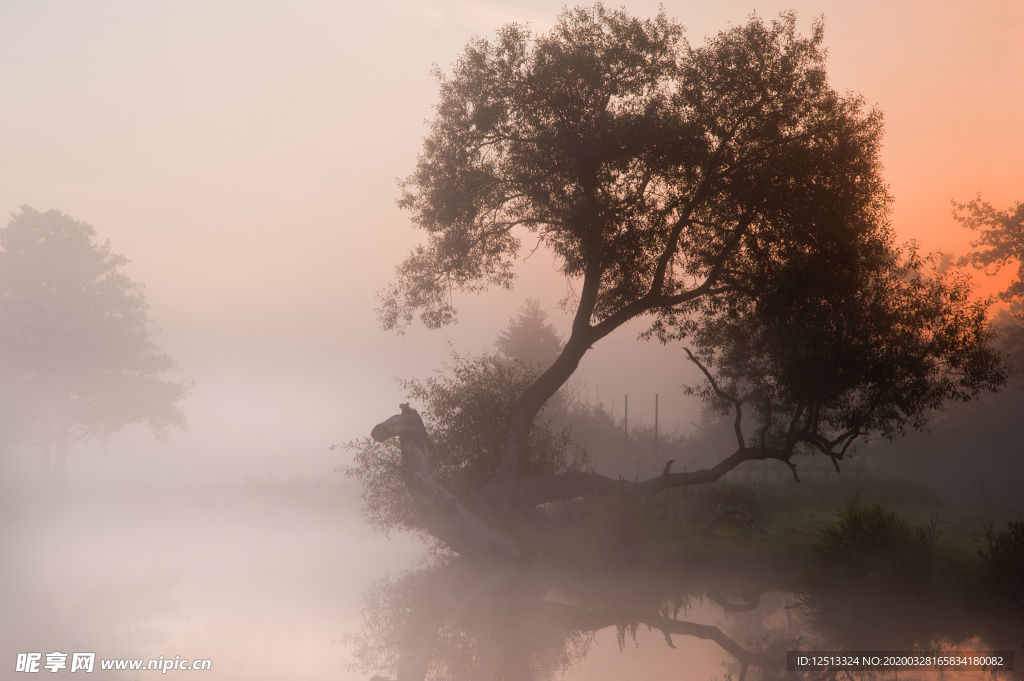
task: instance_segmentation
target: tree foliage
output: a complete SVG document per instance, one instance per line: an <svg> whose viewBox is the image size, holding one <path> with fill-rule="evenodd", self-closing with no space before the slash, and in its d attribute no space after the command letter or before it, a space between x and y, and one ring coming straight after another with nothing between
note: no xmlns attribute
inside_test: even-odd
<svg viewBox="0 0 1024 681"><path fill-rule="evenodd" d="M454 354L445 371L425 380L401 380L400 384L411 399L423 405L422 416L431 444L431 470L448 490L460 498L469 498L498 476L500 454L513 409L523 390L535 380L539 370L537 366L518 360L509 361L493 355L470 357ZM345 469L346 475L359 480L363 486L363 514L376 529L386 532L393 529L421 530L422 526L399 474L401 454L394 440L378 443L370 439L360 439L346 445L354 455L354 465ZM535 475L556 474L584 469L589 465L586 452L577 444L569 428L555 429L549 421L541 420L532 431L529 443L529 467Z"/></svg>
<svg viewBox="0 0 1024 681"><path fill-rule="evenodd" d="M1024 203L1019 202L1005 211L996 210L989 202L982 201L980 192L973 200L964 204L954 203L954 217L966 228L980 232L979 239L971 244L976 250L961 259L961 264L970 264L979 269L990 269L993 275L1015 261L1018 268L1016 275L1007 288L999 294L999 298L1012 304L1012 309L1019 320L1024 320Z"/></svg>
<svg viewBox="0 0 1024 681"><path fill-rule="evenodd" d="M440 101L415 172L404 182L402 204L429 237L399 265L396 282L382 295L381 317L386 328L401 329L417 314L429 328L454 321L453 292L512 285L521 238L528 234L556 255L559 270L578 290L572 333L559 358L522 396L506 446L504 476L522 476L523 447L532 421L542 404L564 384L592 344L634 317L651 315L654 333L665 339L685 336L689 319L725 296L758 298L811 268L838 288L853 286L862 272L884 265L891 239L886 216L890 199L880 175L881 114L865 110L861 97L837 94L826 82L822 24L815 23L810 37L799 37L791 12L768 24L756 16L694 47L684 41L682 28L663 13L650 21L599 6L566 11L548 35L534 35L520 25L505 26L494 41L472 40L448 77L439 73Z"/></svg>
<svg viewBox="0 0 1024 681"><path fill-rule="evenodd" d="M518 389L494 477L460 507L417 496L435 524L469 550L494 550L519 557L525 550L517 524L503 519L543 504L588 495L652 495L666 488L714 482L744 461L778 459L796 471L793 455L810 450L840 461L856 440L873 434L892 438L919 427L950 399L969 400L1006 382L1005 358L993 349L985 304L973 302L966 280L932 268L926 258L896 248L888 218L891 199L880 174L881 113L866 109L860 96L838 94L827 84L821 22L805 38L797 34L795 15L788 12L769 24L755 16L694 47L664 14L647 21L597 5L564 12L550 33L535 36L520 25L505 26L494 41L474 39L447 77L439 74L440 102L414 173L404 182L402 203L428 238L398 266L396 282L382 294L381 318L386 328L402 330L418 314L427 327L439 327L455 319L452 293L512 285L520 240L528 236L549 250L575 294L564 303L575 310L570 335L552 365ZM645 335L667 343L686 341L707 382L692 389L720 412L733 412L738 451L705 470L663 473L647 480L615 480L590 471L542 472L531 446L536 416L574 374L587 350L613 330L642 315L651 322ZM429 478L424 461L428 437L417 415L403 404L402 411L373 429L381 441L403 436L403 460ZM463 510L502 507L481 525ZM758 421L755 432L744 432L744 412Z"/></svg>
<svg viewBox="0 0 1024 681"><path fill-rule="evenodd" d="M682 28L662 15L646 22L599 6L566 12L549 35L535 37L518 24L502 28L495 45L482 38L471 42L449 78L439 74L441 101L415 173L403 183L402 205L412 211L415 224L429 233L429 242L400 265L398 283L386 294L382 318L389 329L410 321L413 311L422 307L428 327L453 321L450 291L511 282L512 259L520 246L512 228L523 225L559 256L562 273L571 278L585 275L589 263L602 273L595 317L602 320L652 290L668 298L689 288L690 277L702 280L742 250L745 262L729 262L732 283L783 254L778 248L835 248L821 237L877 242L888 197L877 171L882 117L876 112L864 113L861 98L839 96L825 83L823 27L816 23L811 39L798 37L792 13L768 25L756 18L693 49L682 38Z"/></svg>
<svg viewBox="0 0 1024 681"><path fill-rule="evenodd" d="M0 232L0 378L4 405L3 440L10 442L26 441L39 444L45 451L56 448L59 475L66 446L87 437L104 438L130 424L141 423L163 439L169 428L186 426L181 404L190 389L190 381L164 378L177 365L150 340L155 329L141 287L122 271L128 260L111 252L109 242L97 244L93 227L54 210L43 213L26 206Z"/></svg>
<svg viewBox="0 0 1024 681"><path fill-rule="evenodd" d="M984 390L995 390L1006 381L1008 372L1003 356L989 344L994 334L987 320L985 303L973 299L966 278L928 268L929 261L910 251L902 260L895 254L890 268L858 280L858 285L839 296L833 287L809 280L800 286L801 298L779 306L771 295L707 313L693 329L692 339L698 353L691 358L706 372L706 382L690 389L721 413L733 412L739 447L775 448L786 460L794 452L823 453L837 459L861 436L876 435L890 439L924 427L928 416L950 400L970 401ZM756 432L742 432L744 411L759 423Z"/></svg>

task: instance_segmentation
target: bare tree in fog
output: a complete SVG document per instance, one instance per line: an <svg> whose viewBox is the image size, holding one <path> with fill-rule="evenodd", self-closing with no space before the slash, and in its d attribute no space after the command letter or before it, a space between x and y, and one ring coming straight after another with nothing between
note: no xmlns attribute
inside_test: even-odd
<svg viewBox="0 0 1024 681"><path fill-rule="evenodd" d="M43 476L53 475L63 479L68 447L86 438L105 438L127 425L141 423L163 439L170 427L185 428L185 418L180 406L192 383L163 377L177 366L171 357L160 352L151 339L154 329L142 289L121 270L128 260L111 252L109 242L95 243L95 229L56 210L42 213L26 205L0 231L0 427L0 444L26 442L39 446Z"/></svg>
<svg viewBox="0 0 1024 681"><path fill-rule="evenodd" d="M491 550L520 556L530 542L524 529L540 504L591 494L653 493L668 487L714 481L743 461L774 458L787 463L803 447L840 461L853 441L869 433L898 434L950 398L969 399L1005 380L1001 356L989 349L985 308L970 303L965 285L926 272L922 260L895 249L887 212L891 203L880 168L881 113L865 109L861 97L837 94L826 82L822 24L815 22L810 38L799 37L792 12L769 24L756 17L693 48L682 37L682 27L662 15L645 21L600 6L566 11L548 35L532 36L522 25L505 26L495 42L473 40L448 77L439 74L440 101L415 172L404 182L402 203L429 237L398 266L398 280L381 295L384 328L400 330L418 316L433 329L455 321L452 292L512 286L521 233L554 252L561 273L576 287L572 331L556 361L523 391L512 411L497 477L471 499L457 499L430 471L428 437L418 413L408 407L372 430L377 441L399 436L402 459L398 472L428 530L459 552ZM761 371L761 384L773 386L770 400L756 389L745 397L718 382L706 362L707 398L735 409L738 451L711 469L625 484L587 471L544 475L530 468L529 440L535 419L544 405L569 379L592 344L638 316L652 320L647 334L667 343L693 339L708 362L716 355L704 341L755 353L735 363L737 389ZM743 432L743 400L763 398L757 435ZM765 340L742 346L745 332Z"/></svg>

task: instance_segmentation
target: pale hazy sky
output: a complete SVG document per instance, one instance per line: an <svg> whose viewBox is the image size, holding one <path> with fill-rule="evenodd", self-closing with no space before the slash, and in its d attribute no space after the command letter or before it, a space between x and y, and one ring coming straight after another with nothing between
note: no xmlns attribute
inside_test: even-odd
<svg viewBox="0 0 1024 681"><path fill-rule="evenodd" d="M391 376L426 376L446 360L449 342L461 352L486 349L526 296L537 296L563 329L568 319L554 309L565 288L539 254L524 265L518 289L462 300L460 325L437 333L415 329L402 338L378 330L374 294L389 281L394 264L419 237L395 205L397 178L411 172L436 92L430 64L446 68L469 38L515 20L545 31L562 7L561 3L392 2L375 4L289 1L63 2L0 0L0 212L4 217L25 203L41 210L55 208L94 225L100 237L130 259L129 275L145 285L153 316L163 328L158 341L197 382L188 411L192 429L161 446L139 429L113 437L106 453L71 454L70 475L96 461L104 473L190 477L263 475L320 477L345 459L326 445L363 435L394 411L401 395ZM1001 208L1024 196L1024 4L1018 0L964 2L889 0L769 2L665 2L666 11L686 26L692 43L755 12L766 18L794 8L805 32L814 17L825 15L830 79L836 89L857 91L886 114L885 173L896 199L893 220L901 239L918 238L926 249L965 250L968 238L950 218L949 199L968 200L978 191ZM588 382L607 405L630 392L631 413L650 421L655 391L661 394L662 422L683 429L694 416L691 403L678 396L684 375L679 350L635 343L638 324L601 343L583 362ZM655 2L626 2L626 9L643 17L658 11Z"/></svg>

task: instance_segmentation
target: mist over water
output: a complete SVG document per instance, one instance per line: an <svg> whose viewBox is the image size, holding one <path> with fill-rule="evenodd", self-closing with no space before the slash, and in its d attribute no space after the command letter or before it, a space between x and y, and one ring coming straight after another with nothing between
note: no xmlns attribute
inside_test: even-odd
<svg viewBox="0 0 1024 681"><path fill-rule="evenodd" d="M573 320L559 305L573 289L555 270L553 254L524 237L515 288L457 297L460 323L435 332L413 325L403 337L380 330L377 293L393 279L395 264L422 238L396 206L396 179L412 171L438 97L431 63L446 71L467 41L515 20L546 31L562 8L558 3L401 2L370 6L323 3L182 2L160 7L114 0L102 3L10 2L0 4L0 222L28 206L90 223L143 290L156 346L178 363L168 379L195 383L182 406L188 429L170 428L164 441L139 423L70 446L63 484L42 475L39 446L0 438L0 677L7 678L21 652L96 652L98 669L89 678L146 679L157 672L103 671L101 659L210 658L209 679L366 679L384 670L358 667L356 641L370 642L383 656L400 654L393 630L372 630L374 606L414 606L421 593L387 589L410 570L432 595L427 544L415 535L374 533L360 512L362 488L337 470L353 464L353 451L329 447L365 437L409 396L396 379L427 379L453 363L452 354L495 353L495 340L527 299L535 298L563 340ZM640 621L680 605L678 619L712 627L748 648L802 637L832 645L845 634L811 613L848 612L827 597L807 605L792 571L763 572L749 551L770 550L767 536L731 516L706 537L696 531L722 507L757 496L747 484L772 483L761 524L779 544L805 542L857 491L855 483L822 494L808 514L784 512L789 470L740 469L714 502L681 498L587 511L642 518L674 541L728 544L727 565L661 558L648 564L553 564L526 575L465 568L464 579L499 584L447 620L444 639L421 648L468 679L477 674L465 651L491 662L490 677L591 679L736 678L741 667L717 642L663 632ZM892 218L899 240L918 239L924 249L966 253L970 236L949 218L949 199L967 200L979 189L998 206L1020 197L1024 181L1024 9L1014 0L969 4L847 1L667 3L694 45L754 13L766 18L795 7L801 31L825 13L830 81L838 91L859 91L887 117L882 163L896 201ZM963 556L975 557L989 522L1001 531L1024 510L1024 472L1016 427L1024 393L1013 383L1002 393L936 416L931 433L862 446L855 460L879 478L919 481L937 493L904 490L877 498L923 526L934 516ZM727 426L703 438L701 402L680 389L703 378L676 347L637 340L649 323L640 319L597 343L579 365L578 398L601 409L606 429L585 436L598 472L629 480L654 476L676 455L675 471L718 462L731 439ZM894 646L948 637L977 646L1020 644L1018 624L942 602L941 616L916 601ZM608 619L585 623L553 605L599 609ZM654 395L658 395L661 455L653 455ZM656 15L658 2L628 3L635 16ZM628 394L632 458L621 445ZM977 277L982 293L1003 280ZM857 632L878 630L870 620L856 622Z"/></svg>
<svg viewBox="0 0 1024 681"><path fill-rule="evenodd" d="M167 485L113 483L78 486L63 490L27 487L4 490L0 528L4 543L0 595L0 609L4 614L0 637L0 654L8 674L19 652L66 652L95 652L98 659L203 658L213 662L205 677L214 679L365 678L344 673L345 648L336 642L359 625L359 592L385 571L406 569L423 554L421 546L405 537L386 538L370 534L358 516L358 490L351 484L271 483L256 481L247 484ZM135 678L138 672L102 672L97 660L94 678Z"/></svg>

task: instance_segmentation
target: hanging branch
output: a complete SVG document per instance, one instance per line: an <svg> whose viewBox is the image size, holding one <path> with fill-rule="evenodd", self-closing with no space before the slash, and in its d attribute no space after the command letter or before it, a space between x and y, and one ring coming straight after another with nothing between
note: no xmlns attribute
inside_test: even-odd
<svg viewBox="0 0 1024 681"><path fill-rule="evenodd" d="M737 397L733 396L722 389L706 367L701 363L689 349L684 347L689 359L700 369L717 395L723 399L733 404L735 409L735 414L734 429L740 450L746 449L746 445L741 426L742 418L742 413L741 400Z"/></svg>

